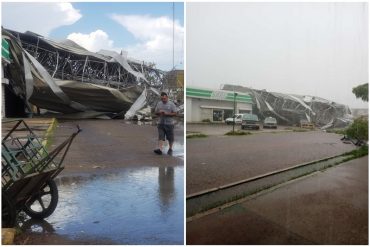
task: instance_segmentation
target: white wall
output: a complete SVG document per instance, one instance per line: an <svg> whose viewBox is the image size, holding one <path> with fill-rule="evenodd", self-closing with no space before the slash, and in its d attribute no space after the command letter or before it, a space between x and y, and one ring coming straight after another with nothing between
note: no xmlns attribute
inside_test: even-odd
<svg viewBox="0 0 370 247"><path fill-rule="evenodd" d="M239 110L249 110L252 114L252 104L242 103L238 102L236 108L237 106L237 113L239 113Z"/></svg>
<svg viewBox="0 0 370 247"><path fill-rule="evenodd" d="M188 97L186 97L186 122L191 122L193 121L192 112L195 111L197 110L195 109L193 109L192 106L192 98Z"/></svg>
<svg viewBox="0 0 370 247"><path fill-rule="evenodd" d="M187 97L186 98L186 122L201 122L202 120L209 119L212 121L213 117L213 109L233 109L234 107L233 102L229 101L212 100ZM238 109L248 110L252 111L252 105L245 103L240 103L240 102L236 104L236 112L239 113Z"/></svg>

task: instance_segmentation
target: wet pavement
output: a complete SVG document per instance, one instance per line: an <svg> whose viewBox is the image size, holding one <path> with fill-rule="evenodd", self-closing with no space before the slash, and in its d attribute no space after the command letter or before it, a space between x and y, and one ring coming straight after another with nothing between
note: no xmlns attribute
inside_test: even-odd
<svg viewBox="0 0 370 247"><path fill-rule="evenodd" d="M341 136L336 134L327 133L320 131L311 131L307 132L294 132L266 133L254 134L246 136L211 136L204 138L195 138L187 140L187 173L186 191L187 195L214 188L230 183L286 168L302 163L340 154L354 149L356 147L352 144L345 144L340 141Z"/></svg>
<svg viewBox="0 0 370 247"><path fill-rule="evenodd" d="M26 123L29 128L32 129L33 133L42 139L46 138L45 137L46 132L53 120L52 118L33 118L31 119L23 119ZM8 118L4 118L3 120L2 118L2 127L1 129L2 133L2 137L3 137L8 134L10 130L14 127L17 122L15 119ZM23 127L25 127L22 123L21 126L17 128L19 131L24 133L18 134L21 136L25 136L29 134L28 130Z"/></svg>
<svg viewBox="0 0 370 247"><path fill-rule="evenodd" d="M43 227L38 226L36 221L35 227L28 227L27 233L37 233L43 231L65 238L69 241L86 241L90 243L113 244L183 244L183 204L184 200L183 185L183 167L145 167L140 169L126 168L117 173L101 175L76 177L66 177L56 180L59 191L59 203L54 213L43 222ZM43 240L39 242L34 242L31 244L44 244Z"/></svg>
<svg viewBox="0 0 370 247"><path fill-rule="evenodd" d="M324 171L288 183L279 188L272 190L267 190L258 196L224 209L215 213L199 218L187 223L187 244L326 244L357 244L368 245L368 156L350 161Z"/></svg>
<svg viewBox="0 0 370 247"><path fill-rule="evenodd" d="M175 128L175 140L173 156L153 154L157 144L157 129L154 123L129 122L122 120L79 120L75 121L59 121L52 140L51 150L76 130L78 124L83 131L77 135L63 163L65 168L56 179L59 192L59 203L54 213L43 221L36 221L27 219L23 228L25 232L17 237L16 243L21 244L171 244L183 244L184 234L184 161L183 126L180 122Z"/></svg>
<svg viewBox="0 0 370 247"><path fill-rule="evenodd" d="M79 125L82 130L75 139L63 163L65 168L61 175L73 175L85 172L92 173L103 173L108 171L127 167L160 166L166 167L171 166L183 166L184 149L183 124L180 123L175 126L175 139L173 156L165 155L158 156L152 152L157 146L158 133L155 124L148 122L132 122L121 120L91 120L63 121L59 120L57 129L54 134L53 145L50 147L53 148L66 139L66 137L76 130L76 125ZM168 144L163 151L167 152Z"/></svg>

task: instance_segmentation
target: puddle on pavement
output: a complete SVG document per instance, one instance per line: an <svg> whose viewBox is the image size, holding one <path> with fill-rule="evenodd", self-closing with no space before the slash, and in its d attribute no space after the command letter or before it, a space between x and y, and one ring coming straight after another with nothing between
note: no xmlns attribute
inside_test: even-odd
<svg viewBox="0 0 370 247"><path fill-rule="evenodd" d="M173 145L173 152L172 156L180 158L183 160L184 158L184 142L182 141L178 141L180 142L175 141ZM167 142L165 142L163 147L163 151L165 152L164 156L165 155L169 147Z"/></svg>
<svg viewBox="0 0 370 247"><path fill-rule="evenodd" d="M184 146L183 129L184 127L183 122L179 121L177 121L175 125L178 130L180 131L181 135L179 135L175 133L175 140L173 148L173 154L172 156L178 157L182 159L184 158ZM151 125L156 126L156 121L144 121L146 122L138 121L126 121L123 123L127 124L146 125ZM166 141L164 144L164 152L167 152L168 148L168 144ZM178 140L180 141L175 141Z"/></svg>
<svg viewBox="0 0 370 247"><path fill-rule="evenodd" d="M107 240L107 243L126 244L183 244L184 208L184 198L183 187L184 171L183 167L150 167L137 169L126 169L119 173L82 177L57 179L59 194L59 203L54 213L44 222L26 221L24 227L29 231L42 233L49 232L64 236L70 239L92 239Z"/></svg>

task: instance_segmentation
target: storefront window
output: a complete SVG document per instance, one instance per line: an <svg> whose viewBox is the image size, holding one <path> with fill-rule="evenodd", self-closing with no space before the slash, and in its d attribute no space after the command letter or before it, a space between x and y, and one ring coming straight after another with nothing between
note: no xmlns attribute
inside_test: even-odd
<svg viewBox="0 0 370 247"><path fill-rule="evenodd" d="M213 110L213 121L218 122L216 121L221 122L223 119L223 110Z"/></svg>

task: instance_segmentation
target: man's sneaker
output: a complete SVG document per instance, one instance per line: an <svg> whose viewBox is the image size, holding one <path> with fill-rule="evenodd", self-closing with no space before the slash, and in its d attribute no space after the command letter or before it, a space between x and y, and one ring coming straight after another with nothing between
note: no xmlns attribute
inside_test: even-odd
<svg viewBox="0 0 370 247"><path fill-rule="evenodd" d="M159 149L155 149L154 152L155 153L159 155L163 154L161 153L163 152Z"/></svg>
<svg viewBox="0 0 370 247"><path fill-rule="evenodd" d="M168 155L172 155L173 151L172 149L169 149L167 153Z"/></svg>

